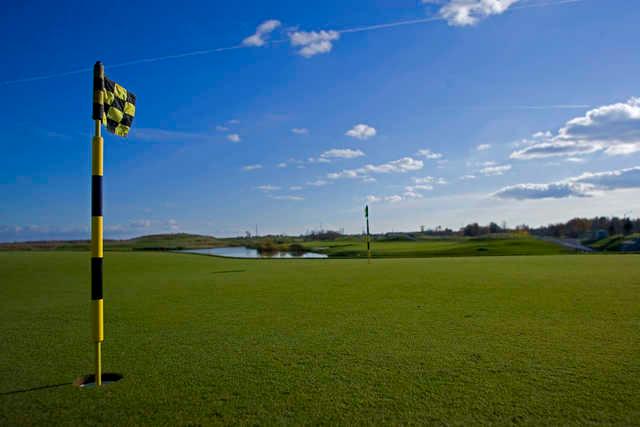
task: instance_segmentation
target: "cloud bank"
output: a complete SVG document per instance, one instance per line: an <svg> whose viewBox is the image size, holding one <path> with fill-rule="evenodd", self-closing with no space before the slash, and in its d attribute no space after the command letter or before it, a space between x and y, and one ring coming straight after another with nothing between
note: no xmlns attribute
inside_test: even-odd
<svg viewBox="0 0 640 427"><path fill-rule="evenodd" d="M623 189L640 188L640 166L631 168L595 173L587 173L561 181L543 184L521 184L505 187L493 194L493 196L503 199L525 200L530 199L562 198L575 197L591 197L602 191L609 191Z"/></svg>
<svg viewBox="0 0 640 427"><path fill-rule="evenodd" d="M555 135L550 132L540 132L534 135L532 139L523 141L524 147L511 153L511 159L525 160L555 157L571 157L582 156L598 152L603 152L609 156L629 155L640 151L640 98L632 98L625 102L602 106L588 111L585 115L569 120Z"/></svg>

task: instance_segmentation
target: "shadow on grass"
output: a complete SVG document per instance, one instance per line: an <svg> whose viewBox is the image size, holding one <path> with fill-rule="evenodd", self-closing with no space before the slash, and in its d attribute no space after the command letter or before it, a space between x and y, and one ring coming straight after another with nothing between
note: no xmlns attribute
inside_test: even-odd
<svg viewBox="0 0 640 427"><path fill-rule="evenodd" d="M22 389L5 392L0 392L0 396L10 395L29 392L60 387L72 385L74 383L70 382L65 383L55 384L35 387L26 389Z"/></svg>

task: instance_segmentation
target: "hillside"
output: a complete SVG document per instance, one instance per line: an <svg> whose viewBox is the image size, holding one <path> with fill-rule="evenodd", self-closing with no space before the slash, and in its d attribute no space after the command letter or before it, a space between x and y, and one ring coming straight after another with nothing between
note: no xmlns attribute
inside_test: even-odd
<svg viewBox="0 0 640 427"><path fill-rule="evenodd" d="M123 240L104 240L104 247L106 251L172 250L208 248L224 245L221 241L211 236L182 233L166 234L149 235ZM7 243L0 243L0 251L8 251L51 250L74 251L88 251L91 243L87 240L76 240L74 241L42 241Z"/></svg>

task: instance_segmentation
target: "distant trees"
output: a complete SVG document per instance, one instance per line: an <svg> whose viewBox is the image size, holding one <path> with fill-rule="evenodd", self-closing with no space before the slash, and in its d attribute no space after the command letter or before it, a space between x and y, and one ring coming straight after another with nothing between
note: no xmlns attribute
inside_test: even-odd
<svg viewBox="0 0 640 427"><path fill-rule="evenodd" d="M587 238L594 239L598 236L609 235L640 233L640 219L612 217L601 217L590 218L575 218L563 223L558 223L532 228L526 224L522 224L511 229L507 228L506 223L501 226L496 222L491 222L485 226L481 225L476 222L468 224L456 232L448 229L444 231L439 225L435 230L425 230L422 234L438 236L451 235L458 235L472 237L502 233L532 234L540 236L549 236L559 238L583 239Z"/></svg>
<svg viewBox="0 0 640 427"><path fill-rule="evenodd" d="M468 225L461 229L460 234L469 237L482 236L482 235L502 233L506 231L505 229L501 227L495 222L491 222L488 226L481 226L477 223L468 224Z"/></svg>
<svg viewBox="0 0 640 427"><path fill-rule="evenodd" d="M320 230L318 231L311 231L304 237L310 240L317 240L326 241L335 240L339 238L344 236L344 234L340 232L336 231L328 230Z"/></svg>
<svg viewBox="0 0 640 427"><path fill-rule="evenodd" d="M561 238L593 238L604 233L610 235L616 235L623 234L628 235L633 233L640 232L640 219L633 220L629 218L622 219L618 217L596 217L591 219L585 218L574 218L565 223L561 223L551 224L533 229L532 233L537 235Z"/></svg>

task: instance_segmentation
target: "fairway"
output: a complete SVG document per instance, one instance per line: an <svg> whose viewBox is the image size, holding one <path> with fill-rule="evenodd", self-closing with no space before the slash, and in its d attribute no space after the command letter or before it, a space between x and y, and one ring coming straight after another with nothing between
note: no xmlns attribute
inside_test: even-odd
<svg viewBox="0 0 640 427"><path fill-rule="evenodd" d="M638 424L640 419L640 256L544 256L411 259L337 260L242 260L169 253L107 253L105 257L105 371L122 373L125 379L100 389L78 389L69 384L78 376L93 371L89 318L89 254L76 252L2 252L0 258L0 425L101 423L108 424L489 424Z"/></svg>

